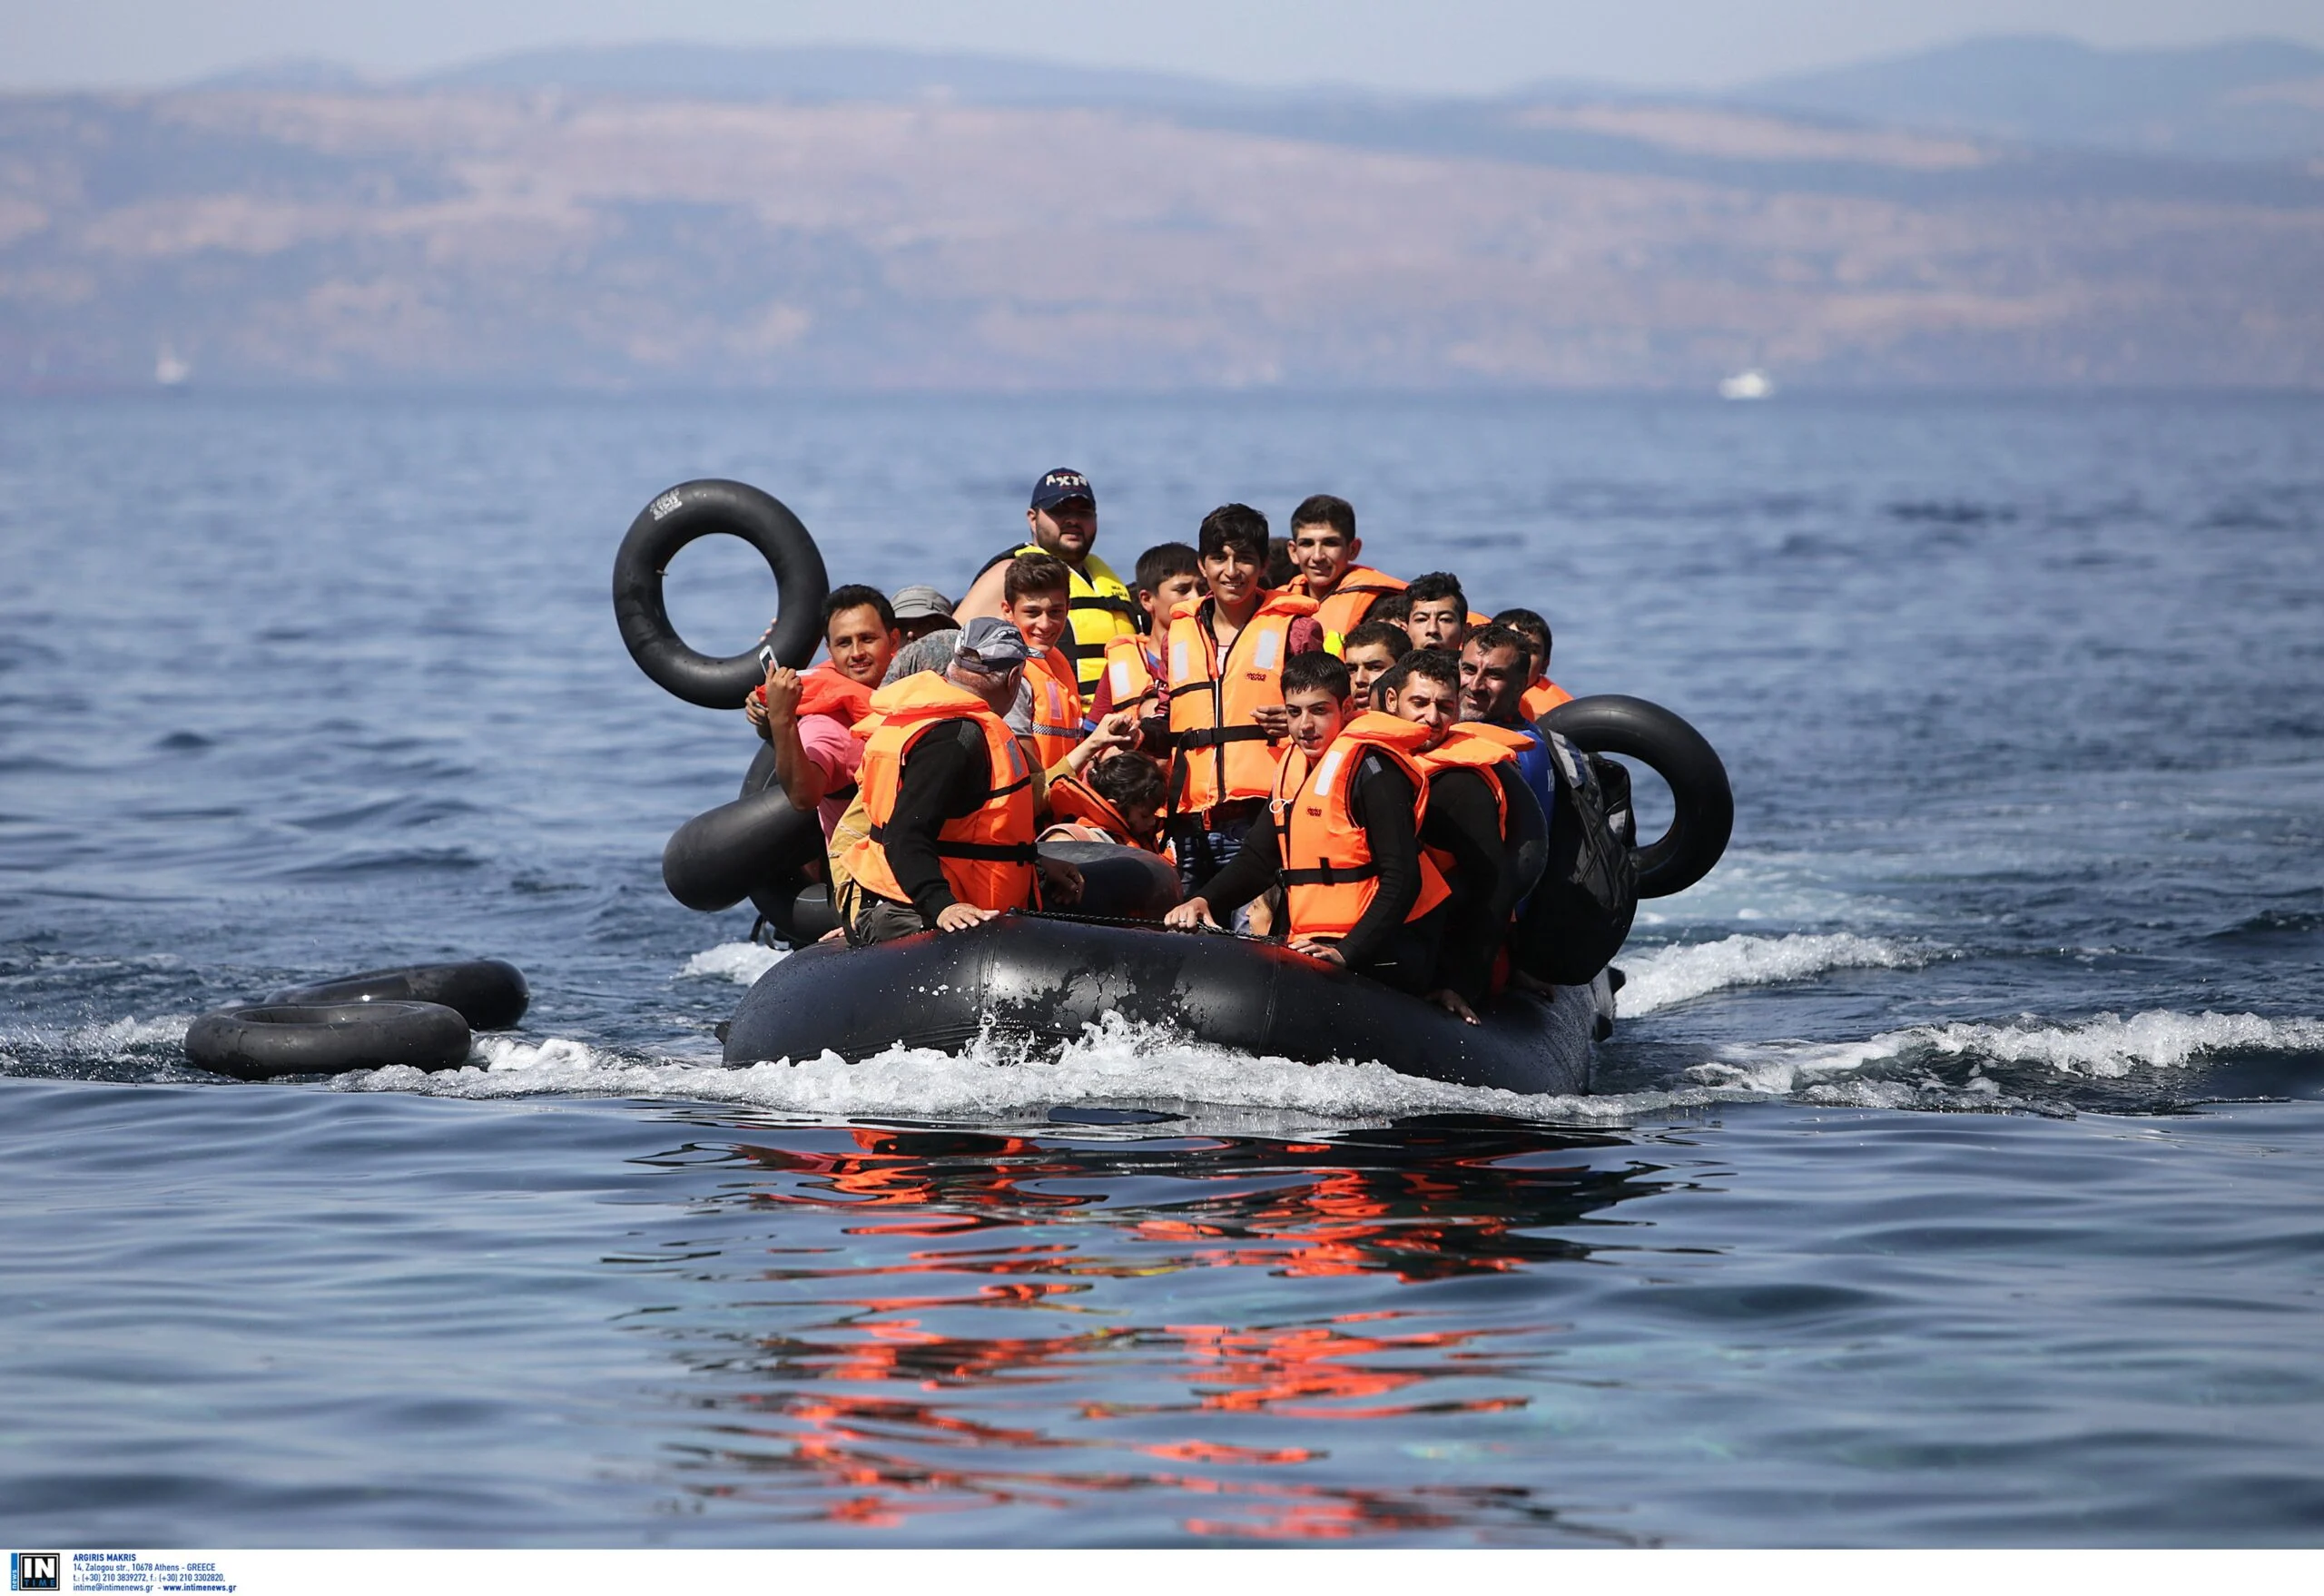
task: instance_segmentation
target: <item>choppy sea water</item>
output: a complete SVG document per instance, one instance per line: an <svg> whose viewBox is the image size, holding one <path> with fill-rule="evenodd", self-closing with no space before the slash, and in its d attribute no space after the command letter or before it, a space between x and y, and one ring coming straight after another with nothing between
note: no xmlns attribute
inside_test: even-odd
<svg viewBox="0 0 2324 1596"><path fill-rule="evenodd" d="M199 396L15 403L0 409L0 1527L61 1544L1106 1544L1288 1540L1442 1544L2312 1544L2324 1501L2324 400L2199 398L1688 400L289 400ZM1011 537L1032 476L1065 463L1098 482L1103 551L1122 562L1231 498L1282 516L1310 490L1351 497L1377 564L1460 571L1477 601L1545 610L1568 687L1641 694L1687 714L1728 757L1739 817L1721 869L1641 915L1594 1095L1537 1100L1223 1053L1117 1029L1049 1059L915 1053L721 1069L712 1030L774 953L745 945L750 914L694 915L661 892L659 846L679 821L730 795L753 744L739 723L664 696L621 652L606 593L613 546L656 490L702 474L758 482L802 513L840 578L950 586ZM242 1086L185 1067L190 1017L292 981L375 965L475 954L523 966L536 1006L459 1072ZM723 652L756 635L773 595L741 547L696 547L672 573L680 624ZM1143 1106L1167 1119L1093 1125L1092 1106Z"/></svg>

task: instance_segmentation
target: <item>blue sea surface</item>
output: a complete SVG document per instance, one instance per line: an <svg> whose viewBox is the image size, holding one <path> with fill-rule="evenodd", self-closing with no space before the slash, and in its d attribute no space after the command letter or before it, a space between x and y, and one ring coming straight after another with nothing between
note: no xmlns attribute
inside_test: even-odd
<svg viewBox="0 0 2324 1596"><path fill-rule="evenodd" d="M1439 1545L2315 1545L2324 1527L2324 399L2199 396L1686 399L596 399L188 395L0 403L0 1528L19 1543L246 1546L1352 1543ZM740 477L799 511L839 579L950 589L1019 535L1029 482L1059 463L1089 471L1118 564L1236 498L1283 517L1311 491L1352 498L1372 564L1459 572L1480 608L1527 603L1552 619L1561 682L1669 704L1721 749L1738 797L1734 845L1708 881L1643 907L1592 1094L1537 1099L1237 1054L1111 1025L1050 1058L990 1047L723 1068L713 1030L778 953L749 944L750 911L688 912L659 883L666 833L732 793L755 744L740 718L680 704L636 672L613 629L609 561L632 516L675 481ZM459 1070L241 1085L185 1064L189 1020L302 979L470 955L521 965L536 1002ZM776 597L754 555L715 539L673 567L672 609L690 639L723 654L757 635ZM1092 1105L1148 1108L1150 1123L1088 1124Z"/></svg>

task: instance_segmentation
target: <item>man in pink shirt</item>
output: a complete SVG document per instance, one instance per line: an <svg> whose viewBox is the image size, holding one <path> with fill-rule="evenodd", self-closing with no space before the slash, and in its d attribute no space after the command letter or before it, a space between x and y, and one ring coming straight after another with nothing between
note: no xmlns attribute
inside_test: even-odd
<svg viewBox="0 0 2324 1596"><path fill-rule="evenodd" d="M877 690L901 640L891 602L873 587L848 584L832 591L826 601L824 631L829 661L804 673L773 665L764 685L745 706L746 719L773 748L776 776L795 809L815 809L827 842L852 797L864 746L850 729L869 712L870 695Z"/></svg>

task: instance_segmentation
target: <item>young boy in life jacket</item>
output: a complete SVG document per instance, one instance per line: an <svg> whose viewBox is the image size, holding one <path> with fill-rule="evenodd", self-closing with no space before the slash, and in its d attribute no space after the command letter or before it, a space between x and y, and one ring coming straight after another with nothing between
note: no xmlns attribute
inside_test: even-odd
<svg viewBox="0 0 2324 1596"><path fill-rule="evenodd" d="M1213 510L1201 523L1196 547L1207 596L1178 606L1167 634L1166 685L1172 759L1169 781L1169 831L1185 888L1207 878L1230 858L1268 801L1289 733L1280 683L1287 660L1322 647L1312 599L1272 592L1263 585L1269 539L1265 517L1246 505L1232 504Z"/></svg>
<svg viewBox="0 0 2324 1596"><path fill-rule="evenodd" d="M1001 617L974 619L961 633L946 673L921 672L882 688L872 700L860 777L865 833L848 852L839 904L850 945L865 946L929 929L959 931L1012 909L1068 905L1079 896L1080 875L1072 866L1039 859L1033 774L1001 712L1016 701L1029 655L1021 635Z"/></svg>
<svg viewBox="0 0 2324 1596"><path fill-rule="evenodd" d="M1504 610L1492 617L1492 626L1506 627L1520 634L1529 643L1529 681L1520 695L1520 714L1529 724L1560 704L1571 701L1573 696L1547 675L1554 640L1547 621L1537 613L1521 607Z"/></svg>
<svg viewBox="0 0 2324 1596"><path fill-rule="evenodd" d="M1084 772L1054 779L1049 785L1050 812L1055 821L1041 832L1039 840L1105 842L1157 852L1166 783L1161 770L1150 758L1125 751L1111 753L1090 763Z"/></svg>
<svg viewBox="0 0 2324 1596"><path fill-rule="evenodd" d="M1130 741L1136 734L1135 717L1127 712L1110 716L1087 734L1075 665L1057 645L1068 623L1070 592L1068 568L1061 560L1044 552L1018 556L1005 570L1002 616L1019 630L1030 655L1024 674L1030 720L1019 729L1029 733L1036 766L1047 781L1081 771L1094 757Z"/></svg>
<svg viewBox="0 0 2324 1596"><path fill-rule="evenodd" d="M1112 639L1106 646L1104 673L1084 718L1091 726L1108 714L1125 709L1134 714L1161 753L1167 754L1162 739L1167 730L1167 713L1162 704L1168 631L1176 607L1198 596L1203 590L1197 551L1187 543L1168 542L1150 547L1138 557L1135 579L1137 600L1147 620L1146 630L1135 635Z"/></svg>
<svg viewBox="0 0 2324 1596"><path fill-rule="evenodd" d="M1391 622L1368 620L1347 633L1340 653L1350 672L1353 695L1359 704L1373 704L1372 690L1377 680L1413 649L1411 639L1402 627Z"/></svg>
<svg viewBox="0 0 2324 1596"><path fill-rule="evenodd" d="M1450 891L1437 965L1428 993L1430 1000L1471 1024L1492 988L1494 967L1522 887L1512 852L1512 838L1542 833L1543 823L1520 810L1539 810L1514 762L1518 734L1460 720L1460 662L1442 651L1420 650L1407 655L1375 685L1375 697L1383 711L1427 728L1428 740L1419 750L1430 787L1421 836L1423 849L1446 878Z"/></svg>
<svg viewBox="0 0 2324 1596"><path fill-rule="evenodd" d="M1418 995L1434 971L1446 883L1419 846L1428 796L1428 778L1419 753L1433 734L1423 725L1378 712L1351 713L1346 668L1339 659L1320 651L1294 657L1283 669L1282 688L1290 739L1269 804L1230 863L1164 919L1183 930L1218 924L1216 919L1276 882L1285 888L1288 941L1295 950Z"/></svg>
<svg viewBox="0 0 2324 1596"><path fill-rule="evenodd" d="M777 780L798 811L816 810L827 842L853 793L863 745L850 730L863 716L901 640L891 602L871 586L847 584L831 592L824 605L824 635L829 661L804 673L771 664L764 682L745 703L746 720L773 748Z"/></svg>
<svg viewBox="0 0 2324 1596"><path fill-rule="evenodd" d="M1345 499L1318 493L1303 501L1291 514L1290 551L1299 574L1288 589L1316 600L1324 649L1345 658L1345 639L1364 621L1374 604L1384 596L1403 590L1404 582L1357 563L1362 551L1353 507Z"/></svg>

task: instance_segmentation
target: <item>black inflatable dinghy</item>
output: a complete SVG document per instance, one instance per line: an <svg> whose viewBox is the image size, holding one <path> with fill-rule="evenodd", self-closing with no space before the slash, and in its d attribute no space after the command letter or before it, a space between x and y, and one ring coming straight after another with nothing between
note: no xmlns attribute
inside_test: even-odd
<svg viewBox="0 0 2324 1596"><path fill-rule="evenodd" d="M802 949L771 969L747 993L725 1037L727 1064L816 1058L828 1051L858 1062L900 1044L955 1053L980 1036L1050 1046L1077 1039L1109 1012L1217 1047L1303 1061L1375 1061L1413 1077L1529 1094L1588 1091L1592 1042L1611 1023L1612 996L1606 981L1559 990L1553 1002L1511 994L1491 1005L1477 1026L1366 979L1255 939L1012 913L957 934L926 932L865 950L826 944Z"/></svg>

